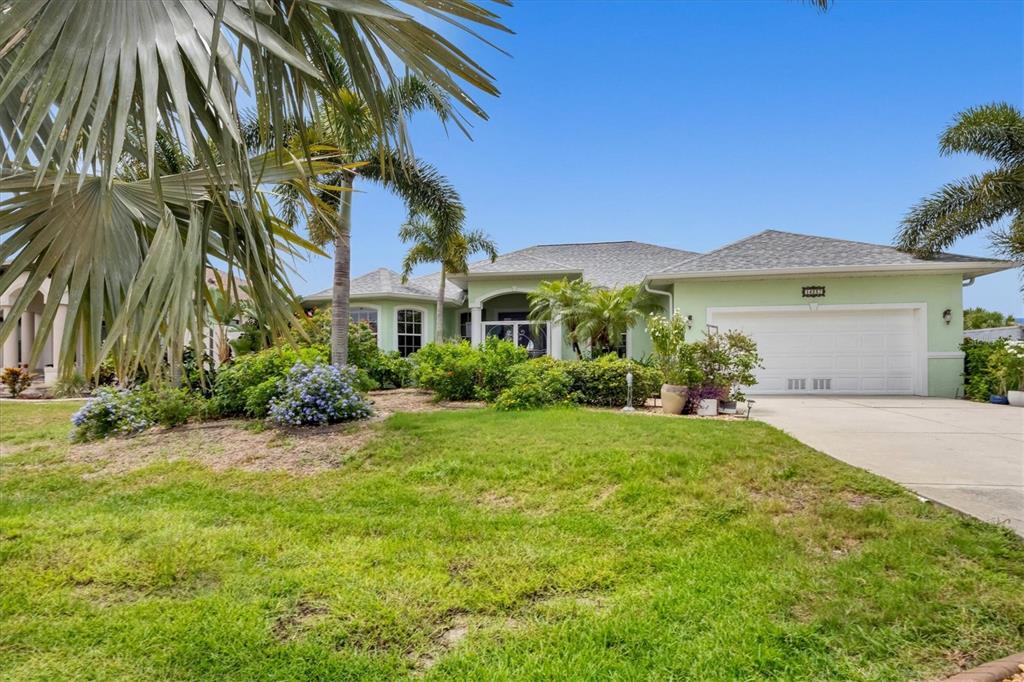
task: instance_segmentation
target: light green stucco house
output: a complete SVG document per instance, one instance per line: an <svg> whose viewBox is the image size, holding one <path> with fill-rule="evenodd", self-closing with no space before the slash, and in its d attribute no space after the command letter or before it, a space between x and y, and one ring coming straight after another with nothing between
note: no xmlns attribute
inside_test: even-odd
<svg viewBox="0 0 1024 682"><path fill-rule="evenodd" d="M472 265L467 273L448 276L443 327L446 338L464 338L475 344L492 335L515 340L536 355L574 357L558 323L537 327L527 322L527 293L544 280L579 277L604 288L639 282L662 301L666 313L673 310L691 318L693 338L714 330L740 329L754 336L765 362L751 394L898 394L955 396L962 382L962 289L979 276L1013 267L1011 262L947 254L925 261L887 246L768 230L705 254L633 241L532 246ZM434 337L437 273L402 282L400 274L381 268L352 281L351 305L354 319L366 319L377 329L380 348L410 354ZM634 359L647 355L652 347L643 326L631 329L623 341L623 352ZM330 289L305 298L308 306L329 304Z"/></svg>

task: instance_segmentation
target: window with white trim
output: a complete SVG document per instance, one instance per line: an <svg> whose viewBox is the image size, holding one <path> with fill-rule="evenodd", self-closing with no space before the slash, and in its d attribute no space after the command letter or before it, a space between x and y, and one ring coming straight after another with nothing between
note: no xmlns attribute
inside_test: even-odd
<svg viewBox="0 0 1024 682"><path fill-rule="evenodd" d="M459 335L462 340L471 340L472 332L472 316L471 312L461 312L459 318Z"/></svg>
<svg viewBox="0 0 1024 682"><path fill-rule="evenodd" d="M365 322L373 330L375 338L378 332L378 314L377 309L361 307L350 308L350 322L355 323Z"/></svg>
<svg viewBox="0 0 1024 682"><path fill-rule="evenodd" d="M403 358L419 350L422 346L423 324L423 311L412 309L399 309L396 315L396 324L398 351Z"/></svg>

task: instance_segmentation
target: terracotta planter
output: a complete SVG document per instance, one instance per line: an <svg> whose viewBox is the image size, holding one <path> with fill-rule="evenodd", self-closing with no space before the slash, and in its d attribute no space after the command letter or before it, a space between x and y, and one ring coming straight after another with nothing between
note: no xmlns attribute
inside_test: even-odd
<svg viewBox="0 0 1024 682"><path fill-rule="evenodd" d="M1008 401L1011 406L1024 407L1024 390L1018 390L1016 391L1007 391L1007 397Z"/></svg>
<svg viewBox="0 0 1024 682"><path fill-rule="evenodd" d="M689 393L689 388L685 386L666 384L662 384L660 394L663 414L681 414L687 401Z"/></svg>
<svg viewBox="0 0 1024 682"><path fill-rule="evenodd" d="M698 402L697 413L698 416L717 416L719 401L718 399L703 399Z"/></svg>

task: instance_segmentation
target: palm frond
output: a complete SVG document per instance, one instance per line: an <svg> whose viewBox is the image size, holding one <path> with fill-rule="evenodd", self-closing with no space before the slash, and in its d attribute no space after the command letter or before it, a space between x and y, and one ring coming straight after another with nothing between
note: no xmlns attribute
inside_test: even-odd
<svg viewBox="0 0 1024 682"><path fill-rule="evenodd" d="M966 152L975 153L1000 163L1011 164L1024 164L1024 117L1017 108L1004 102L969 108L958 115L954 123L944 131L940 139L940 149L943 154L961 153Z"/></svg>
<svg viewBox="0 0 1024 682"><path fill-rule="evenodd" d="M174 346L188 331L181 313L169 314L167 295L189 295L188 304L196 307L195 319L201 319L205 303L199 287L206 268L218 263L227 265L229 287L237 288L240 273L251 301L272 328L287 330L294 302L282 256L316 248L274 217L266 198L257 193L245 204L230 200L224 190L240 189L225 169L213 179L209 168L149 180L129 182L97 176L66 176L70 182L58 187L55 174L44 175L40 184L32 172L7 172L0 175L6 194L0 201L0 261L10 260L0 278L0 291L9 289L20 276L26 280L0 330L0 340L7 337L45 279L51 280L32 357L38 357L66 291L67 321L59 352L60 365L70 372L74 366L75 342L81 338L85 371L92 372L117 341L124 341L123 350L136 364L151 361L153 337ZM316 162L302 170L297 162L280 163L269 155L252 161L252 176L271 184L330 169L330 163ZM131 301L144 290L144 311ZM177 247L169 235L173 227L182 235ZM117 338L104 345L104 334L109 332ZM159 265L167 270L158 275L151 271ZM124 310L131 310L134 318L126 320Z"/></svg>
<svg viewBox="0 0 1024 682"><path fill-rule="evenodd" d="M968 236L996 223L1008 215L1024 206L1024 185L1015 181L1016 172L994 171L980 176L970 176L960 181L945 185L937 192L914 207L903 220L897 242L898 248L924 256L929 256L948 248L960 238Z"/></svg>
<svg viewBox="0 0 1024 682"><path fill-rule="evenodd" d="M179 135L188 154L195 155L194 139L209 138L225 164L244 158L235 91L253 92L257 111L277 149L287 141L278 131L288 119L303 120L305 113L316 107L314 92L354 88L382 125L388 120L386 87L397 79L391 63L400 62L422 80L432 84L475 115L486 117L469 90L498 95L492 76L463 51L429 25L381 0L342 2L335 0L170 0L147 3L134 0L2 0L3 21L0 25L0 131L8 164L18 167L33 153L38 169L37 182L54 164L59 174L86 167L99 167L109 182L131 127L143 131L139 153L154 176L156 132L160 123ZM472 24L507 32L494 13L466 0L410 0L410 8L473 34Z"/></svg>

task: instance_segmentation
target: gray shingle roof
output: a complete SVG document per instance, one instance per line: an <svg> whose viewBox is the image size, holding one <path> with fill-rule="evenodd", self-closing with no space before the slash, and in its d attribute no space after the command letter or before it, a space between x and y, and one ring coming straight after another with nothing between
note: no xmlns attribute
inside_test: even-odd
<svg viewBox="0 0 1024 682"><path fill-rule="evenodd" d="M403 284L401 274L386 268L379 268L375 270L353 279L350 284L352 298L389 297L432 299L436 298L440 278L438 272L414 278ZM457 303L463 299L463 289L449 281L446 286L445 296L448 301ZM332 296L332 289L328 288L304 298L311 301L330 300Z"/></svg>
<svg viewBox="0 0 1024 682"><path fill-rule="evenodd" d="M652 271L653 277L667 273L678 274L713 272L763 271L777 269L814 268L842 268L900 266L925 268L936 263L966 264L994 263L989 259L942 253L931 259L922 259L889 246L772 230L766 230L708 253L672 264L659 270Z"/></svg>
<svg viewBox="0 0 1024 682"><path fill-rule="evenodd" d="M541 245L530 247L499 256L495 262L483 261L471 264L468 275L493 275L527 273L581 273L584 279L598 286L611 287L640 283L646 274L697 255L689 251L632 241Z"/></svg>

